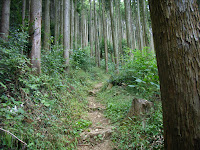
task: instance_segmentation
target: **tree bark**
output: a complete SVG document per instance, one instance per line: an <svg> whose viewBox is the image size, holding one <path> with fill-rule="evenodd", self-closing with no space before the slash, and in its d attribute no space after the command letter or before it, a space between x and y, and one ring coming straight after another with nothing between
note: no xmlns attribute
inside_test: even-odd
<svg viewBox="0 0 200 150"><path fill-rule="evenodd" d="M139 48L142 52L144 46L143 41L142 31L141 26L140 13L140 4L139 0L137 0L137 6L138 20L138 31L139 29L138 34L139 34L138 37L138 42Z"/></svg>
<svg viewBox="0 0 200 150"><path fill-rule="evenodd" d="M118 23L118 47L119 55L122 54L122 31L121 16L120 5L120 1L116 1L116 9L117 11L116 12L118 16L117 20L118 19L117 21Z"/></svg>
<svg viewBox="0 0 200 150"><path fill-rule="evenodd" d="M118 74L119 72L119 66L118 55L118 51L116 42L115 29L115 21L113 15L113 0L110 0L110 11L111 23L112 37L113 45L114 55L115 59L114 57L115 61L115 69Z"/></svg>
<svg viewBox="0 0 200 150"><path fill-rule="evenodd" d="M50 35L51 37L50 32L50 0L45 0L45 13L44 28L44 44L43 42L44 48L45 50L49 50L50 48L50 43L51 45L50 40Z"/></svg>
<svg viewBox="0 0 200 150"><path fill-rule="evenodd" d="M74 12L73 14L74 9L73 6L74 8L73 1L74 0L70 0L70 5L71 3L70 7L71 5L70 10L70 49L73 49L73 34L74 36L73 32L74 32L73 28L74 18L73 16Z"/></svg>
<svg viewBox="0 0 200 150"><path fill-rule="evenodd" d="M25 23L26 11L26 0L23 0L22 9L22 26L25 27Z"/></svg>
<svg viewBox="0 0 200 150"><path fill-rule="evenodd" d="M107 33L106 24L106 20L105 13L106 15L105 6L105 0L102 0L102 14L103 28L104 42L105 57L105 68L107 73L108 71L108 53L107 38Z"/></svg>
<svg viewBox="0 0 200 150"><path fill-rule="evenodd" d="M130 33L131 29L130 20L130 12L131 14L130 9L130 0L124 0L125 10L125 14L126 28L126 37L128 49L129 47L131 50L131 42Z"/></svg>
<svg viewBox="0 0 200 150"><path fill-rule="evenodd" d="M74 14L74 48L77 49L78 47L78 18L77 5L77 0L74 0L74 9L75 7Z"/></svg>
<svg viewBox="0 0 200 150"><path fill-rule="evenodd" d="M3 0L2 10L2 14L0 15L2 15L1 20L0 35L1 38L6 41L8 40L10 21L10 4L11 0Z"/></svg>
<svg viewBox="0 0 200 150"><path fill-rule="evenodd" d="M60 21L60 16L59 18L60 10L60 0L56 0L55 3L55 14L56 12L55 17L55 22L54 37L54 43L57 44L59 43L59 35Z"/></svg>
<svg viewBox="0 0 200 150"><path fill-rule="evenodd" d="M80 12L81 16L81 26L80 30L81 36L81 48L84 48L84 39L85 41L84 36L84 18L85 20L84 11L84 0L81 0L81 14Z"/></svg>
<svg viewBox="0 0 200 150"><path fill-rule="evenodd" d="M158 66L161 90L161 95L163 112L164 134L165 143L164 144L165 149L174 150L195 150L200 149L200 80L200 76L199 72L200 68L200 38L199 14L196 0L177 0L175 3L174 0L150 0L150 11L152 23L153 33Z"/></svg>
<svg viewBox="0 0 200 150"><path fill-rule="evenodd" d="M63 31L63 26L64 28L63 21L64 17L63 19L64 15L64 4L63 6L64 0L60 0L62 1L59 3L61 3L60 8L61 6L60 11L60 31L61 37L63 37L64 32ZM64 45L63 38L61 38L60 37L60 41L61 45Z"/></svg>
<svg viewBox="0 0 200 150"><path fill-rule="evenodd" d="M142 23L143 35L144 47L145 47L149 46L148 33L147 25L148 23L146 20L146 7L145 0L141 0L142 2Z"/></svg>
<svg viewBox="0 0 200 150"><path fill-rule="evenodd" d="M94 1L94 24L95 38L95 61L98 67L99 67L98 60L98 37L97 24L96 8L96 4L95 3L97 2Z"/></svg>
<svg viewBox="0 0 200 150"><path fill-rule="evenodd" d="M88 1L90 2L90 18L89 19L90 23L89 21L90 25L89 23L90 33L89 37L90 45L90 55L92 58L93 54L93 42L92 33L93 35L92 28L92 0Z"/></svg>
<svg viewBox="0 0 200 150"><path fill-rule="evenodd" d="M64 43L64 56L66 68L65 68L68 73L69 71L69 58L70 42L70 0L64 0L64 25L63 30L64 28L64 36L63 34L64 41L63 39Z"/></svg>
<svg viewBox="0 0 200 150"><path fill-rule="evenodd" d="M30 32L30 40L32 44L31 53L31 60L32 68L36 69L36 73L39 74L41 73L41 30L42 8L42 0L36 0L38 1L32 0L31 0L30 17L30 23L31 27Z"/></svg>

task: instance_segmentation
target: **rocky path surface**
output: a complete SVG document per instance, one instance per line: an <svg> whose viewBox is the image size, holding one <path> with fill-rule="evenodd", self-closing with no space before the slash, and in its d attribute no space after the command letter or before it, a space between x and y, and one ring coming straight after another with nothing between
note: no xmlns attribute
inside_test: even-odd
<svg viewBox="0 0 200 150"><path fill-rule="evenodd" d="M78 150L112 150L113 148L112 141L111 143L110 137L113 131L112 130L113 128L110 123L110 120L104 117L103 112L105 110L105 106L95 101L95 96L98 91L99 91L103 84L102 83L98 83L100 84L95 85L94 89L90 91L89 92L88 102L89 102L88 118L92 123L92 125L87 129L83 132L81 133L81 137L79 141L78 148Z"/></svg>

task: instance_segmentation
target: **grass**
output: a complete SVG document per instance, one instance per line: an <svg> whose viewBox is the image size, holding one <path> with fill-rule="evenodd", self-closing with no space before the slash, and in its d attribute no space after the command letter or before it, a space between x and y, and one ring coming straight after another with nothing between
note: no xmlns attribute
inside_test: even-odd
<svg viewBox="0 0 200 150"><path fill-rule="evenodd" d="M80 69L76 70L71 70L70 74L59 74L53 78L50 76L43 74L40 77L36 76L28 76L27 78L23 78L23 81L26 86L24 88L20 88L21 90L21 94L16 101L11 97L4 95L1 100L1 109L0 113L1 127L9 131L14 134L22 140L28 144L28 149L75 149L77 144L77 140L81 132L92 123L88 120L82 119L82 116L86 113L87 109L87 91L92 88L93 84L94 84L101 79L104 80L105 75L103 75L103 71L95 67L91 68L90 72L86 72ZM3 132L0 138L1 148L6 149L20 149L24 146L19 143L9 135ZM16 106L17 110L15 113L10 111Z"/></svg>
<svg viewBox="0 0 200 150"><path fill-rule="evenodd" d="M106 89L107 84L106 84L102 91L98 93L97 97L98 101L104 103L107 107L105 114L111 121L115 127L115 131L112 135L112 140L117 149L162 149L163 147L163 135L162 114L161 105L160 101L154 101L154 111L152 115L148 118L146 120L146 125L144 128L142 122L139 118L133 119L135 118L127 118L127 114L131 106L132 101L135 96L134 92L128 92L130 91L128 87L118 86L114 86L110 89Z"/></svg>

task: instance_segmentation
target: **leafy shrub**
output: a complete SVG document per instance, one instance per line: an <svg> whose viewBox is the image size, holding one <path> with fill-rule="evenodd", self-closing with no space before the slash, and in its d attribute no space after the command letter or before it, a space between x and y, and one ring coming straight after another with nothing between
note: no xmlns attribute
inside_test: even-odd
<svg viewBox="0 0 200 150"><path fill-rule="evenodd" d="M30 65L30 61L27 56L22 54L28 52L27 45L27 34L17 31L11 35L8 43L2 43L0 47L1 56L0 57L0 104L0 120L2 127L6 130L8 130L15 135L28 144L28 149L75 149L75 144L78 142L71 139L76 139L79 135L78 133L91 124L86 120L79 120L84 111L83 106L87 102L84 97L86 93L87 88L86 84L82 84L80 80L74 77L74 79L70 79L68 74L63 73L63 62L62 55L63 49L59 46L54 46L50 52L42 52L42 74L38 76L31 73ZM3 149L22 149L23 145L6 133L0 137L0 142ZM84 78L82 82L86 82ZM88 77L88 74L84 75Z"/></svg>
<svg viewBox="0 0 200 150"><path fill-rule="evenodd" d="M130 90L134 91L137 94L142 96L146 96L150 95L151 96L156 93L157 94L159 94L159 79L158 75L157 66L156 62L155 57L152 53L143 53L139 50L138 50L131 52L133 53L133 57L132 57L128 55L124 56L126 57L124 64L121 68L120 73L119 75L113 74L110 79L110 83L111 82L115 85L120 85L123 83L124 83L130 87Z"/></svg>
<svg viewBox="0 0 200 150"><path fill-rule="evenodd" d="M95 64L94 59L89 56L89 49L87 48L83 49L79 48L78 50L74 50L71 59L72 57L71 62L71 66L76 69L79 69L88 70L92 67L96 65Z"/></svg>
<svg viewBox="0 0 200 150"><path fill-rule="evenodd" d="M51 50L47 52L44 49L42 52L42 68L43 72L48 74L51 75L55 74L59 74L63 73L64 69L64 64L63 51L63 47L60 45L54 45Z"/></svg>

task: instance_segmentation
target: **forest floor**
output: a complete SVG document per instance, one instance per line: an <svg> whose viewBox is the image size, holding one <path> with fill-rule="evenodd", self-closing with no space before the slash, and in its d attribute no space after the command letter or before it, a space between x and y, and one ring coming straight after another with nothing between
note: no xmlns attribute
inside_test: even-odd
<svg viewBox="0 0 200 150"><path fill-rule="evenodd" d="M79 141L78 148L76 149L81 150L112 150L113 148L113 143L112 143L110 138L113 131L113 126L111 126L110 120L105 117L103 113L103 112L106 108L106 107L95 100L95 97L103 85L103 83L99 83L94 86L93 90L90 90L88 94L89 94L88 99L88 111L87 116L83 116L86 118L90 120L92 124L91 125L90 127L83 131L80 135L81 137Z"/></svg>

